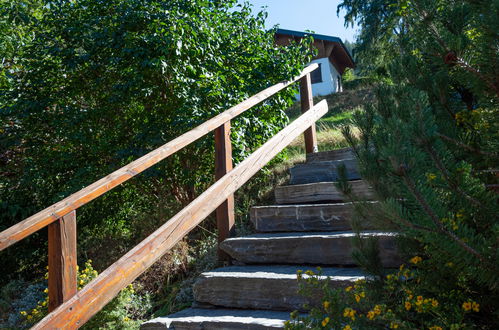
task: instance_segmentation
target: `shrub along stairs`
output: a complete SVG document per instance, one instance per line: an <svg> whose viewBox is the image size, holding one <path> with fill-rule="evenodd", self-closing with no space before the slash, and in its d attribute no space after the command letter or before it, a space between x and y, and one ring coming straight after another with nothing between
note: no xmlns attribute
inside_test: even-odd
<svg viewBox="0 0 499 330"><path fill-rule="evenodd" d="M217 269L202 274L193 287L195 302L193 307L169 316L154 319L143 324L141 329L269 329L282 328L291 311L298 310L306 313L305 305L320 304L320 291L308 298L298 294L297 271L322 267L323 278L330 277L330 286L344 287L366 276L355 265L352 255L352 238L355 234L351 231L350 220L353 209L351 203L344 201L344 197L332 182L338 180L338 166L344 165L353 191L359 196L369 199L374 198L370 188L360 177L351 149L340 150L308 154L306 163L297 165L290 170L290 185L277 187L274 194L277 205L252 207L251 219L258 233L253 235L230 238L221 243L221 249L232 257L235 265ZM394 233L374 231L367 223L361 236L374 236L378 238L381 261L385 267L398 267L401 262L396 250Z"/></svg>

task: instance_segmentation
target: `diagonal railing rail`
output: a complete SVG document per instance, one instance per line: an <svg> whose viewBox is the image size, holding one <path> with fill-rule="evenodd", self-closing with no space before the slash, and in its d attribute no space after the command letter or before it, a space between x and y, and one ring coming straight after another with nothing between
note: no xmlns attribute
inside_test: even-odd
<svg viewBox="0 0 499 330"><path fill-rule="evenodd" d="M49 231L49 314L32 328L37 329L72 329L80 327L117 295L119 291L129 284L161 257L211 213L216 210L219 242L230 236L234 223L233 193L298 136L305 132L305 144L307 153L317 151L315 132L315 122L327 112L327 104L325 100L314 106L312 100L310 73L317 68L318 64L311 64L300 75L289 81L282 82L266 89L207 121L195 128L57 203L24 220L0 233L0 251L46 226ZM153 233L109 267L81 290L77 292L76 277L76 209L126 181L212 131L215 131L215 168L217 181L198 197ZM280 91L300 79L300 94L303 114L273 137L233 169L230 138L230 122L233 118ZM222 259L228 257L220 253Z"/></svg>

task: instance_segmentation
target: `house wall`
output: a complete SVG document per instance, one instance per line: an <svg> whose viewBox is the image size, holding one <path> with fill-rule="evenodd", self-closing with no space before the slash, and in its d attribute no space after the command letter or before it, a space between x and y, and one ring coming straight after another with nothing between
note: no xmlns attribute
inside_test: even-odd
<svg viewBox="0 0 499 330"><path fill-rule="evenodd" d="M313 60L311 63L316 63L321 64L322 82L318 83L312 84L312 92L313 96L321 96L328 95L332 93L338 92L338 76L341 77L341 76L333 65L328 57ZM300 100L299 95L297 95L297 99Z"/></svg>

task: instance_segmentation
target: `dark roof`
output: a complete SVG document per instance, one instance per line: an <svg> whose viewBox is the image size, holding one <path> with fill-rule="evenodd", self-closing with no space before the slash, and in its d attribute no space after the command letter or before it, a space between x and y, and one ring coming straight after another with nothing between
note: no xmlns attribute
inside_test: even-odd
<svg viewBox="0 0 499 330"><path fill-rule="evenodd" d="M340 38L338 37L312 33L308 32L304 32L284 29L277 29L276 34L288 35L303 38L307 36L311 36L316 40L322 40L337 43L339 43L344 50L345 52L352 64L354 64L354 61L352 56Z"/></svg>

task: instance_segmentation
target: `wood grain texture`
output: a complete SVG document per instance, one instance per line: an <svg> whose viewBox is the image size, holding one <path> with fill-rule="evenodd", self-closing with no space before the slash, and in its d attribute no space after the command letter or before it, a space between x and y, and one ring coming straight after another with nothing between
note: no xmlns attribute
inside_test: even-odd
<svg viewBox="0 0 499 330"><path fill-rule="evenodd" d="M315 183L296 185L280 186L275 189L275 199L278 204L290 204L303 203L318 202L341 201L345 201L346 198L340 190L336 188L335 184L331 182L318 182L320 183ZM363 180L349 182L351 186L353 194L371 201L375 197L372 188Z"/></svg>
<svg viewBox="0 0 499 330"><path fill-rule="evenodd" d="M272 86L262 91L207 121L195 128L147 154L90 185L62 200L9 228L0 233L0 251L24 238L82 206L154 165L174 153L205 135L257 104L280 91L309 73L319 66L316 64L312 64L304 69L300 75L289 81L282 82Z"/></svg>
<svg viewBox="0 0 499 330"><path fill-rule="evenodd" d="M313 97L311 83L311 78L310 73L303 76L300 80L300 94L301 108L301 112L304 113L313 107ZM313 153L318 151L316 135L316 128L314 122L310 128L306 130L304 134L305 148L307 153Z"/></svg>
<svg viewBox="0 0 499 330"><path fill-rule="evenodd" d="M215 179L218 180L230 171L233 169L232 157L232 149L230 137L230 132L231 126L230 121L224 124L215 130ZM227 198L216 210L216 214L218 234L218 243L222 242L226 239L234 235L235 214L234 209L234 195L230 194ZM226 262L230 261L230 256L226 254L223 250L218 249L218 257L220 262Z"/></svg>
<svg viewBox="0 0 499 330"><path fill-rule="evenodd" d="M50 312L63 303L68 300L77 293L77 246L76 223L76 211L72 212L52 223L48 227L48 252L49 274L48 282L49 298L48 310Z"/></svg>
<svg viewBox="0 0 499 330"><path fill-rule="evenodd" d="M126 286L141 274L211 213L259 170L290 143L327 112L328 108L325 99L287 126L232 170L221 178L192 202L167 222L103 272L74 296L60 306L34 326L33 329L73 329L81 326L102 308Z"/></svg>
<svg viewBox="0 0 499 330"><path fill-rule="evenodd" d="M289 170L290 174L290 179L289 184L291 185L311 183L322 182L334 182L340 179L338 168L341 166L345 166L346 172L346 180L357 180L361 178L359 173L356 159L346 159L344 160L316 162L309 162L296 165Z"/></svg>

